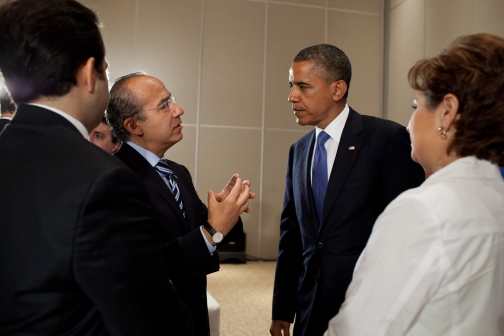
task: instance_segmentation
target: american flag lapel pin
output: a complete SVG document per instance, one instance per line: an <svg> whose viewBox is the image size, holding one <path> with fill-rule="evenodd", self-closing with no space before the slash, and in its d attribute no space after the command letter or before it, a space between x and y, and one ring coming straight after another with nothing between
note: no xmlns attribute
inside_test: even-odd
<svg viewBox="0 0 504 336"><path fill-rule="evenodd" d="M178 176L174 174L173 176L177 179L178 179Z"/></svg>
<svg viewBox="0 0 504 336"><path fill-rule="evenodd" d="M350 150L355 150L355 146L351 146L347 149Z"/></svg>

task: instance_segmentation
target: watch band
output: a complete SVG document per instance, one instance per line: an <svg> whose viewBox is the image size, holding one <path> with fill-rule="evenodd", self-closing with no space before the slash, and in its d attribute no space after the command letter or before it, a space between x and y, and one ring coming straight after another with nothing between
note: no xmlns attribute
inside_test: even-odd
<svg viewBox="0 0 504 336"><path fill-rule="evenodd" d="M207 222L204 224L203 225L204 227L210 235L211 236L213 236L217 231Z"/></svg>
<svg viewBox="0 0 504 336"><path fill-rule="evenodd" d="M207 222L203 225L212 238L212 240L215 244L219 244L223 239L223 235L222 233L217 231Z"/></svg>

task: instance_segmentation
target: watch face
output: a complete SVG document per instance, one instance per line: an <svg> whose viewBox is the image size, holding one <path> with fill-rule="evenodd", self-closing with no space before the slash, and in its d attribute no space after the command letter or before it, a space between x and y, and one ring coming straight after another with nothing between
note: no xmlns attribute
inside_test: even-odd
<svg viewBox="0 0 504 336"><path fill-rule="evenodd" d="M217 244L221 242L223 239L223 234L220 232L216 232L212 237L213 242Z"/></svg>

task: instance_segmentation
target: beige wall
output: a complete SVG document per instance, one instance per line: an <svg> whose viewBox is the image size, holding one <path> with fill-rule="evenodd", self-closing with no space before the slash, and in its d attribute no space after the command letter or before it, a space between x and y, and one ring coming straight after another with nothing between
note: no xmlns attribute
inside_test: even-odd
<svg viewBox="0 0 504 336"><path fill-rule="evenodd" d="M207 189L219 191L234 172L252 181L259 198L251 202L252 213L243 215L247 237L247 253L252 256L269 259L276 258L279 232L279 222L283 199L286 159L290 145L311 129L297 125L286 99L289 91L287 74L292 59L299 50L310 45L325 42L340 46L348 55L354 68L348 105L365 114L386 117L406 125L409 119L413 94L406 80L407 71L419 59L437 54L457 36L478 32L489 32L504 36L504 0L287 0L279 1L257 0L80 0L97 11L104 23L103 29L112 79L137 70L143 70L161 79L174 94L184 109L184 139L165 154L169 158L186 165L191 172L199 195L206 202Z"/></svg>
<svg viewBox="0 0 504 336"><path fill-rule="evenodd" d="M406 125L412 111L411 107L414 94L407 81L407 74L410 68L420 59L437 55L456 38L462 35L483 32L492 33L504 37L504 21L502 17L504 10L504 1L500 0L386 0L385 16L386 20L385 93L385 116L402 124Z"/></svg>
<svg viewBox="0 0 504 336"><path fill-rule="evenodd" d="M292 59L299 50L310 45L327 42L338 46L347 53L353 65L354 72L348 104L363 114L382 116L383 14L383 0L286 0L282 1L240 0L80 0L98 12L104 24L103 30L112 80L122 75L138 70L142 70L161 79L169 90L177 96L177 102L184 108L183 125L184 140L166 152L167 157L187 166L191 173L199 195L206 204L206 190L220 191L232 174L237 172L251 181L258 198L250 203L251 213L243 215L247 237L247 253L251 256L268 259L276 258L279 234L279 223L283 199L287 156L290 145L311 129L297 126L288 102L288 71Z"/></svg>

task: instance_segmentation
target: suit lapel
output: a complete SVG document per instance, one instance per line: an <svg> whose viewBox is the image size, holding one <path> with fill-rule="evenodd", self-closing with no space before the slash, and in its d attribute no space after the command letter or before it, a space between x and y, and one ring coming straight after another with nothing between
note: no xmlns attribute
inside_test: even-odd
<svg viewBox="0 0 504 336"><path fill-rule="evenodd" d="M124 162L151 188L165 200L177 215L182 223L186 222L182 212L178 206L173 195L168 188L164 181L157 172L148 162L145 158L134 149L126 143L122 143L120 148L114 155L119 157ZM187 228L183 228L184 233Z"/></svg>
<svg viewBox="0 0 504 336"><path fill-rule="evenodd" d="M296 161L298 166L295 170L301 172L300 176L301 178L302 187L306 209L310 209L309 214L309 218L312 225L317 232L320 226L317 215L315 209L315 205L312 191L311 182L311 161L313 154L315 139L315 129L310 134L312 136L307 137L305 142L301 143L299 149L300 159Z"/></svg>
<svg viewBox="0 0 504 336"><path fill-rule="evenodd" d="M322 228L328 216L328 214L338 195L348 175L363 144L363 140L357 137L363 131L361 116L351 108L344 128L342 134L328 184L328 188L326 194L324 202L322 220Z"/></svg>

